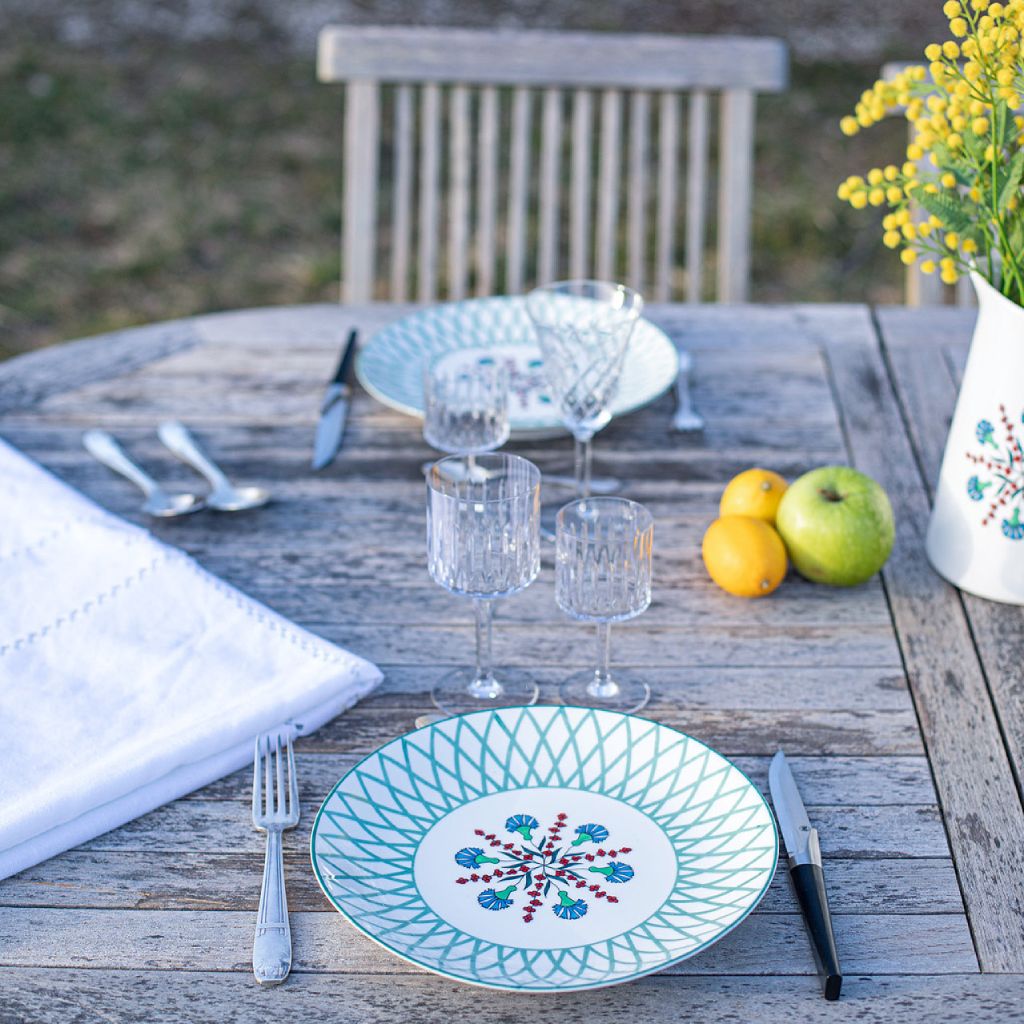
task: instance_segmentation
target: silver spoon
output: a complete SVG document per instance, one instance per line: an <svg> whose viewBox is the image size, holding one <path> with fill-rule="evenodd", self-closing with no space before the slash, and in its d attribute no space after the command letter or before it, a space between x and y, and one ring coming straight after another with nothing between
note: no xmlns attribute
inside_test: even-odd
<svg viewBox="0 0 1024 1024"><path fill-rule="evenodd" d="M219 511L234 512L252 509L266 504L270 499L270 493L265 489L254 486L234 486L223 472L204 454L191 434L184 425L176 421L166 421L158 427L158 437L171 452L206 478L212 489L205 499L207 507Z"/></svg>
<svg viewBox="0 0 1024 1024"><path fill-rule="evenodd" d="M694 409L690 391L689 376L692 369L692 358L688 352L682 351L679 354L679 368L676 380L676 388L677 408L672 420L672 430L679 432L693 432L703 430L706 422Z"/></svg>
<svg viewBox="0 0 1024 1024"><path fill-rule="evenodd" d="M83 435L83 446L99 461L136 485L147 497L141 509L153 517L172 518L196 512L205 507L203 499L195 494L185 493L170 494L163 490L158 483L131 460L113 436L104 431L93 429Z"/></svg>

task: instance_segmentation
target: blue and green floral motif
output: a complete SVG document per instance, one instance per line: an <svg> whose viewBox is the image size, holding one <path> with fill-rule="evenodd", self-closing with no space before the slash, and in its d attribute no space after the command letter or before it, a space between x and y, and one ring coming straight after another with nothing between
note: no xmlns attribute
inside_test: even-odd
<svg viewBox="0 0 1024 1024"><path fill-rule="evenodd" d="M482 866L487 863L499 863L498 859L486 856L482 849L474 847L467 847L458 851L455 855L455 860L458 865L468 869Z"/></svg>
<svg viewBox="0 0 1024 1024"><path fill-rule="evenodd" d="M1013 511L1011 518L1002 520L1002 531L1005 536L1012 540L1019 540L1024 538L1024 524L1020 520L1020 509L1018 508Z"/></svg>
<svg viewBox="0 0 1024 1024"><path fill-rule="evenodd" d="M529 815L517 814L507 819L505 827L510 832L520 834L525 840L532 841L532 830L539 827L537 819Z"/></svg>
<svg viewBox="0 0 1024 1024"><path fill-rule="evenodd" d="M577 846L587 842L600 843L605 841L609 836L609 832L604 826L597 824L588 824L579 826L576 830L576 838L571 845Z"/></svg>
<svg viewBox="0 0 1024 1024"><path fill-rule="evenodd" d="M966 458L978 469L966 481L966 491L969 498L974 502L988 501L982 525L998 521L1004 537L1015 542L1024 538L1024 524L1020 521L1024 508L1024 445L1017 433L1017 424L1010 418L1004 405L999 405L1000 424L998 428L988 419L979 420L974 433L980 445L994 449L997 454L966 452Z"/></svg>
<svg viewBox="0 0 1024 1024"><path fill-rule="evenodd" d="M477 903L485 910L502 911L516 904L515 894L522 896L519 904L524 922L530 923L548 899L557 899L550 909L561 920L578 920L588 913L587 897L613 904L619 899L602 888L603 883L624 884L636 875L632 865L614 858L632 852L629 847L606 850L600 845L610 838L609 830L603 825L590 823L576 827L574 840L567 844L561 835L567 827L568 815L560 812L555 821L539 839L533 835L541 827L537 818L529 814L513 814L505 820L505 831L522 838L520 842L504 842L495 834L477 828L474 833L488 844L494 855L487 856L482 847L464 847L455 854L456 863L472 872L469 876L456 878L459 885L481 882L489 885L477 894ZM593 853L573 850L587 842L600 847ZM590 878L591 873L602 877L599 883ZM500 880L503 888L488 884ZM478 872L486 864L498 865ZM583 890L576 896L574 890Z"/></svg>
<svg viewBox="0 0 1024 1024"><path fill-rule="evenodd" d="M589 872L603 874L606 878L608 882L617 884L627 882L633 878L634 874L634 869L628 864L614 861L604 866L593 866L589 868Z"/></svg>
<svg viewBox="0 0 1024 1024"><path fill-rule="evenodd" d="M513 904L512 895L516 888L516 884L512 884L499 891L492 888L487 888L477 895L477 902L485 909L495 911L506 909Z"/></svg>
<svg viewBox="0 0 1024 1024"><path fill-rule="evenodd" d="M562 919L569 920L575 920L584 916L587 912L587 905L585 901L581 899L573 899L566 891L559 891L559 898L560 902L553 909L556 916Z"/></svg>
<svg viewBox="0 0 1024 1024"><path fill-rule="evenodd" d="M979 501L983 499L985 490L992 485L992 481L981 481L977 475L972 475L967 482L967 492L972 501Z"/></svg>
<svg viewBox="0 0 1024 1024"><path fill-rule="evenodd" d="M1000 446L995 442L994 437L995 428L990 421L983 419L977 423L975 434L977 439L981 444L990 446L998 451Z"/></svg>

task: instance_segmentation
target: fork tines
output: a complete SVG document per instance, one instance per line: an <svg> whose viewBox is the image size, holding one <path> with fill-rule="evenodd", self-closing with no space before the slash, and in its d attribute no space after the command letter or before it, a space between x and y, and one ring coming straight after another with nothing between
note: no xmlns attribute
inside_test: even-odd
<svg viewBox="0 0 1024 1024"><path fill-rule="evenodd" d="M292 741L290 735L286 735L282 745L282 735L278 732L257 738L255 746L252 809L253 821L257 828L265 829L269 826L289 826L297 821L299 808L297 782Z"/></svg>

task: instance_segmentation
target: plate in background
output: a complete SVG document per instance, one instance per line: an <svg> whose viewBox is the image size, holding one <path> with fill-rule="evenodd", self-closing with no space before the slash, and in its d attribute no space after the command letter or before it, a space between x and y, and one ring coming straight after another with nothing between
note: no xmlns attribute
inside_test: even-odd
<svg viewBox="0 0 1024 1024"><path fill-rule="evenodd" d="M501 359L509 365L511 389L511 426L513 439L543 438L566 433L557 409L546 391L542 363L524 298L499 296L444 304L421 309L379 330L358 353L355 372L362 386L381 403L422 419L423 412L422 374L426 364L451 352L453 359ZM612 415L623 415L652 402L673 385L678 371L678 351L666 334L652 323L640 317L635 327Z"/></svg>

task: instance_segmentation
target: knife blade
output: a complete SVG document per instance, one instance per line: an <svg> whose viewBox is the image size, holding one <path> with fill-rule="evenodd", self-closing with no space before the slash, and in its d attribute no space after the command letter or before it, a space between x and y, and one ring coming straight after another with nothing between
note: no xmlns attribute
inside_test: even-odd
<svg viewBox="0 0 1024 1024"><path fill-rule="evenodd" d="M349 379L357 346L357 332L354 328L349 334L335 372L325 392L320 409L320 415L315 434L312 466L313 470L320 470L331 464L339 449L345 432L351 391Z"/></svg>
<svg viewBox="0 0 1024 1024"><path fill-rule="evenodd" d="M772 759L769 770L769 786L775 811L787 850L790 877L807 928L826 999L831 1001L839 998L842 984L842 977L832 924L824 878L818 833L811 825L793 775L783 752L779 750Z"/></svg>

